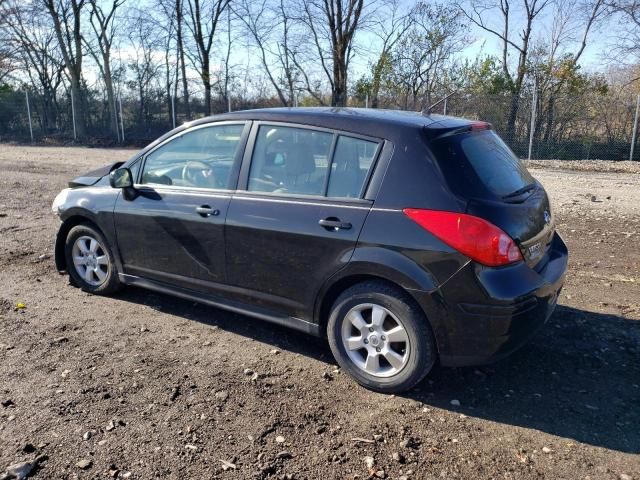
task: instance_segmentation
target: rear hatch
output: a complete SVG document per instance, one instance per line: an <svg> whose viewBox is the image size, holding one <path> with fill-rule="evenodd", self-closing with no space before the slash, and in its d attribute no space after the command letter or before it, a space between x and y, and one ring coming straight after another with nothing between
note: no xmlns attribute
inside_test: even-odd
<svg viewBox="0 0 640 480"><path fill-rule="evenodd" d="M527 264L533 268L542 268L555 230L548 197L542 185L532 177L524 165L491 128L488 123L474 122L463 126L457 125L453 127L432 128L428 130L431 149L452 191L467 201L466 213L480 217L499 227L517 243Z"/></svg>

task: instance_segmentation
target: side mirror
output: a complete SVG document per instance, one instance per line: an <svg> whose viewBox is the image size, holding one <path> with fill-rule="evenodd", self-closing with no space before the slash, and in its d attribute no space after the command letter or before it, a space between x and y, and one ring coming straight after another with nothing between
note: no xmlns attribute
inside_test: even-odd
<svg viewBox="0 0 640 480"><path fill-rule="evenodd" d="M110 173L109 179L111 187L116 188L124 189L133 187L133 177L131 171L127 168L117 168Z"/></svg>

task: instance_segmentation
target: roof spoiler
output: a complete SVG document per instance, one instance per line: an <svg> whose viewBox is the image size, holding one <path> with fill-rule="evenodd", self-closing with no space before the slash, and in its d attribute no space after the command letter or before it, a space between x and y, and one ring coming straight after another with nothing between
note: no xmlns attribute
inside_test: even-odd
<svg viewBox="0 0 640 480"><path fill-rule="evenodd" d="M425 130L429 140L434 140L463 133L484 131L493 129L492 124L487 122L479 121L463 121L465 122L444 120L430 125Z"/></svg>

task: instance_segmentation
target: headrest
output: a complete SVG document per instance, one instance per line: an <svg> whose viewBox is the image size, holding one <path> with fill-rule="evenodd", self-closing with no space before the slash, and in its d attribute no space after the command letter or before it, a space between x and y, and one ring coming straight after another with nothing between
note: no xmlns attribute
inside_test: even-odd
<svg viewBox="0 0 640 480"><path fill-rule="evenodd" d="M285 164L286 175L295 176L314 173L316 169L315 159L309 148L302 144L292 144L287 153Z"/></svg>

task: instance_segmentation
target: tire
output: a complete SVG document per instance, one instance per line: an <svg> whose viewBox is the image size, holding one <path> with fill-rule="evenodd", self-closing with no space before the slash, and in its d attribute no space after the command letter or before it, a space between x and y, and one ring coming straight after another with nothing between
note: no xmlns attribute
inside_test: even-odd
<svg viewBox="0 0 640 480"><path fill-rule="evenodd" d="M343 292L333 304L327 328L330 347L337 362L345 370L360 384L366 388L383 393L398 393L411 389L429 373L438 358L433 334L426 318L423 313L405 291L381 281L367 281L355 285Z"/></svg>
<svg viewBox="0 0 640 480"><path fill-rule="evenodd" d="M87 292L99 295L110 295L116 292L121 286L113 255L105 238L99 230L92 225L80 224L70 230L65 241L65 256L68 273L73 284ZM74 261L74 257L83 261Z"/></svg>

